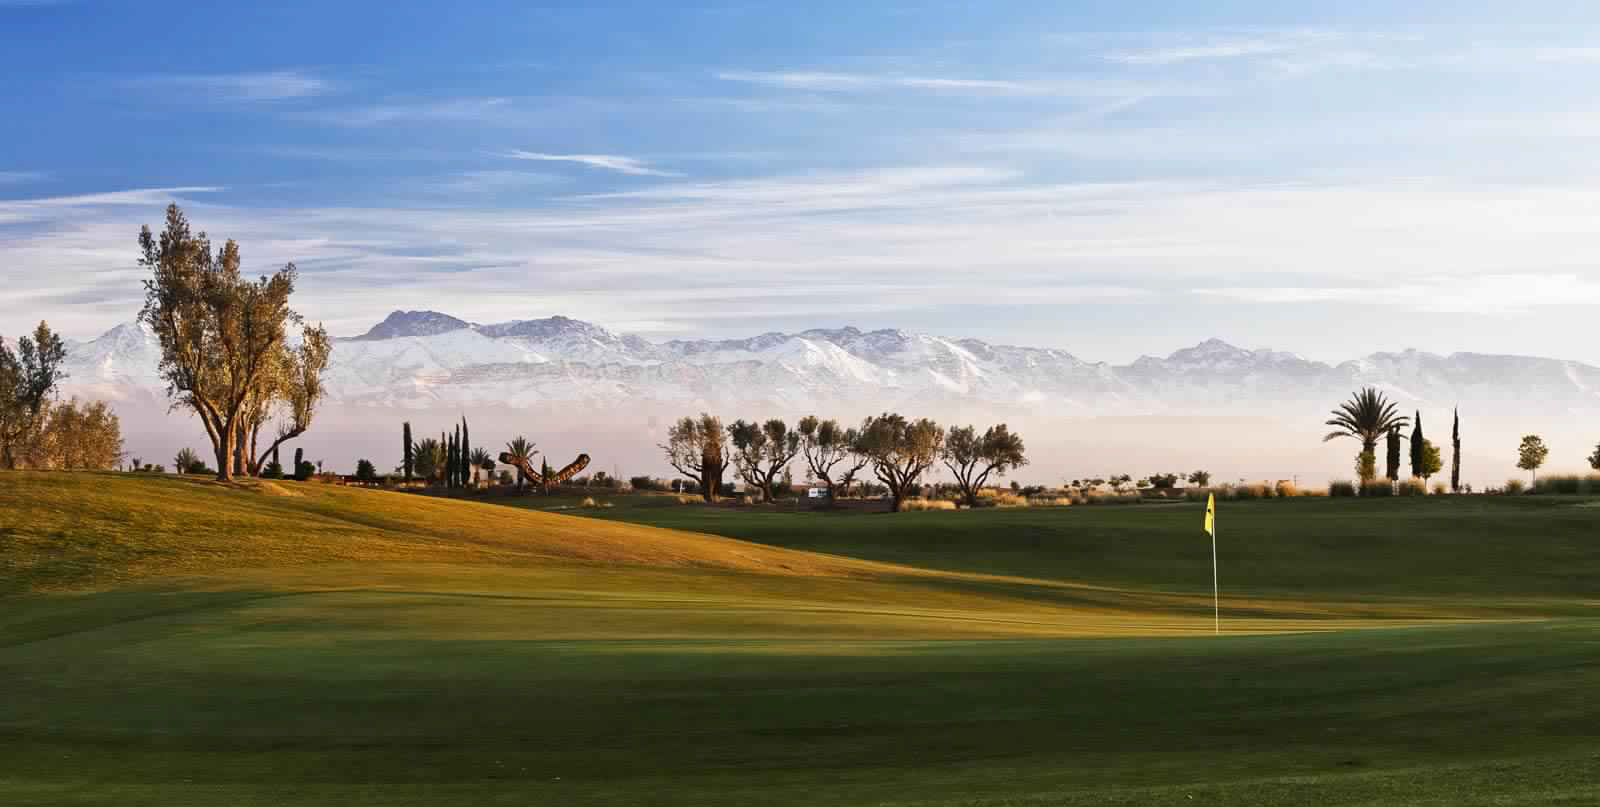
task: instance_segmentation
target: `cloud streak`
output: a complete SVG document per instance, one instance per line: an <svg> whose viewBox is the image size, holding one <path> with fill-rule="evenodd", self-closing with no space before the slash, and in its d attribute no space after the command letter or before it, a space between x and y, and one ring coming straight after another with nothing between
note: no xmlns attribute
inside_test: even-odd
<svg viewBox="0 0 1600 807"><path fill-rule="evenodd" d="M513 159L531 161L572 163L633 176L672 177L681 176L681 174L651 167L646 161L636 158L617 155L595 154L561 154L534 152L518 149L510 152L506 155Z"/></svg>
<svg viewBox="0 0 1600 807"><path fill-rule="evenodd" d="M301 70L280 70L276 71L196 75L151 75L126 80L130 86L148 90L174 90L198 93L209 100L235 102L266 102L308 98L332 93L337 87L331 82Z"/></svg>

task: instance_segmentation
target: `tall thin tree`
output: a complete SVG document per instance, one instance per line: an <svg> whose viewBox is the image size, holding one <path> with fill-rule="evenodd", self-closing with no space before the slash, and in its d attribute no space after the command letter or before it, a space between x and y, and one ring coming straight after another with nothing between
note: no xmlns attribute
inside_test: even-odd
<svg viewBox="0 0 1600 807"><path fill-rule="evenodd" d="M405 481L409 483L412 479L415 465L414 450L414 444L412 439L411 424L407 420L403 425L403 472Z"/></svg>
<svg viewBox="0 0 1600 807"><path fill-rule="evenodd" d="M1451 489L1453 493L1459 493L1461 489L1460 475L1461 443L1459 415L1459 408L1454 409L1454 420L1452 432L1452 445L1453 449L1451 469Z"/></svg>
<svg viewBox="0 0 1600 807"><path fill-rule="evenodd" d="M467 419L463 416L461 424L461 434L460 463L462 471L462 485L466 486L475 482L476 470L472 460L473 452L471 446Z"/></svg>
<svg viewBox="0 0 1600 807"><path fill-rule="evenodd" d="M1402 437L1398 427L1392 427L1386 434L1386 476L1392 482L1398 481L1401 467L1401 443Z"/></svg>
<svg viewBox="0 0 1600 807"><path fill-rule="evenodd" d="M1424 472L1426 461L1425 442L1420 411L1416 411L1415 415L1414 426L1411 439L1410 451L1411 475L1415 478L1422 478L1426 476Z"/></svg>

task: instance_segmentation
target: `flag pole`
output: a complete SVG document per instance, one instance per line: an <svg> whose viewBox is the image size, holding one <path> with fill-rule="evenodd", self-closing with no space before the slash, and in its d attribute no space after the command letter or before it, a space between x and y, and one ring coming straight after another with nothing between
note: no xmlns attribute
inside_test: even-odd
<svg viewBox="0 0 1600 807"><path fill-rule="evenodd" d="M1216 539L1215 532L1215 527L1213 526L1211 537L1213 546L1213 582L1214 604L1214 635L1220 635L1220 604L1218 583Z"/></svg>

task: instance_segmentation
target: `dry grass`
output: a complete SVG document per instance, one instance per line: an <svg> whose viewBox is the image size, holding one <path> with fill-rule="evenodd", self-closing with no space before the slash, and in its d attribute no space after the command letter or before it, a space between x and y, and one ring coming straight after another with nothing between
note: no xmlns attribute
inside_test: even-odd
<svg viewBox="0 0 1600 807"><path fill-rule="evenodd" d="M356 562L534 564L552 561L734 570L783 574L849 576L874 574L882 566L699 534L419 495L294 481L220 483L199 478L142 474L53 472L0 472L0 592L104 588L147 577L215 574L218 570Z"/></svg>
<svg viewBox="0 0 1600 807"><path fill-rule="evenodd" d="M952 501L940 499L908 498L901 503L901 509L906 512L923 511L952 511L958 509L956 504Z"/></svg>

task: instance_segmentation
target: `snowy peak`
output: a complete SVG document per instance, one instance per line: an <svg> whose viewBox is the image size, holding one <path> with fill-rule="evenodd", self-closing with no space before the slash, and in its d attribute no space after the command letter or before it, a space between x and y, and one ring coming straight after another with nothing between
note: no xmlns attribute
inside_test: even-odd
<svg viewBox="0 0 1600 807"><path fill-rule="evenodd" d="M1213 338L1161 358L1145 356L1126 366L1086 361L1062 350L992 344L972 338L954 339L896 329L820 328L794 333L769 332L741 339L674 340L657 344L562 315L481 325L434 311L396 311L360 337L337 340L325 379L333 402L388 406L491 404L521 407L574 402L608 406L666 402L711 408L749 403L799 410L915 408L948 404L1019 408L1078 415L1217 411L1232 414L1301 404L1324 408L1360 386L1377 385L1406 406L1443 404L1523 410L1531 406L1566 413L1600 410L1600 368L1575 362L1529 357L1460 353L1443 356L1412 350L1375 354L1334 366L1270 349L1247 350ZM69 344L68 386L97 397L165 399L158 339L139 323L115 327L91 342Z"/></svg>
<svg viewBox="0 0 1600 807"><path fill-rule="evenodd" d="M396 310L391 313L381 322L360 336L354 337L352 341L372 341L396 338L432 336L471 327L469 322L435 311L408 311Z"/></svg>

